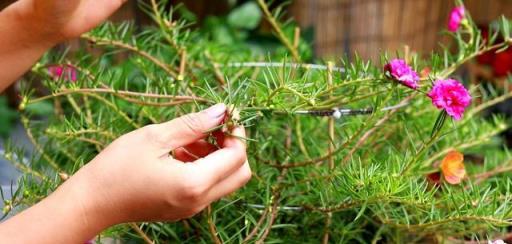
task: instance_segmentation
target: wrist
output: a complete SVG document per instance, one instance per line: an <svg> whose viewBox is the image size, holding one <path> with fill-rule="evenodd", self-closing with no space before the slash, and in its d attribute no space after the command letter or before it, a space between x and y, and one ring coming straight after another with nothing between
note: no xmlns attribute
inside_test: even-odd
<svg viewBox="0 0 512 244"><path fill-rule="evenodd" d="M91 185L90 181L79 172L64 183L48 197L32 207L18 214L4 223L0 227L0 242L5 243L83 243L92 239L103 230L117 222L108 211L111 211L102 204L101 199L97 197ZM22 225L26 234L22 234L19 230Z"/></svg>
<svg viewBox="0 0 512 244"><path fill-rule="evenodd" d="M97 179L88 169L87 165L79 171L62 185L56 193L57 201L66 201L66 205L73 206L70 210L75 216L76 220L80 222L84 228L84 232L94 235L111 226L122 222L119 212L111 202L108 195L105 192L105 186L101 186L101 184Z"/></svg>

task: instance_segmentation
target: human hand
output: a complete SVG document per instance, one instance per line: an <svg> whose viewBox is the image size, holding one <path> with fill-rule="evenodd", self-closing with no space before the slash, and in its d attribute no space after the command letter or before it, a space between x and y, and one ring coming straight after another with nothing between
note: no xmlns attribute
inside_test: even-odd
<svg viewBox="0 0 512 244"><path fill-rule="evenodd" d="M233 136L218 136L219 149L203 140L205 132L219 125L225 117L226 105L220 104L198 113L190 114L165 123L150 125L122 136L111 144L94 159L69 180L69 184L78 181L88 196L83 200L103 218L109 218L109 225L123 222L138 221L172 221L193 216L212 202L234 191L245 184L251 177L250 167L246 159L246 150L244 142ZM245 136L243 127L234 128L233 134L239 137ZM169 155L170 150L174 150L174 157Z"/></svg>
<svg viewBox="0 0 512 244"><path fill-rule="evenodd" d="M150 125L121 136L59 187L55 192L34 206L22 212L0 225L0 243L82 243L109 226L125 222L150 221L173 221L189 217L199 212L213 201L231 193L245 184L251 178L251 171L246 158L246 145L237 137L244 137L245 133L242 127L233 128L234 137L222 134L216 136L219 149L205 141L205 132L221 124L226 114L226 105L219 104L201 112L187 115L162 124ZM18 231L22 225L27 235ZM172 150L175 157L169 155Z"/></svg>
<svg viewBox="0 0 512 244"><path fill-rule="evenodd" d="M17 11L20 18L25 22L25 26L33 33L45 40L49 40L56 43L70 38L77 37L83 33L88 31L98 25L105 20L121 6L127 0L20 0L12 5Z"/></svg>

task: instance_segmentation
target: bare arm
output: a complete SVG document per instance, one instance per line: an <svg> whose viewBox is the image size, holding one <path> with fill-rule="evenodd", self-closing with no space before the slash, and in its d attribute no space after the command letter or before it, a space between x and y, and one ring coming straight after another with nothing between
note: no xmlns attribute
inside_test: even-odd
<svg viewBox="0 0 512 244"><path fill-rule="evenodd" d="M50 40L44 40L42 33L38 33L38 31L30 28L13 6L11 5L0 13L0 92L4 90L32 66L35 61L40 58L43 53L48 49L52 47L55 43Z"/></svg>
<svg viewBox="0 0 512 244"><path fill-rule="evenodd" d="M60 42L70 38L76 37L94 27L102 22L123 4L126 0L19 0L0 12L0 92L10 85L32 66L48 49Z"/></svg>
<svg viewBox="0 0 512 244"><path fill-rule="evenodd" d="M0 243L83 243L108 226L124 222L166 220L176 220L192 216L213 201L236 190L249 180L251 172L247 162L244 143L233 137L219 136L217 144L222 146L219 150L204 140L205 132L219 125L224 119L227 106L220 104L200 113L192 114L161 124L147 126L127 134L116 140L48 197L32 207L0 224ZM19 0L0 13L0 91L4 89L27 70L49 48L61 41L77 36L99 24L122 4L125 0ZM238 136L244 137L244 128L237 128L232 132ZM192 152L201 158L193 158L186 152ZM175 158L169 155L170 150L174 151Z"/></svg>

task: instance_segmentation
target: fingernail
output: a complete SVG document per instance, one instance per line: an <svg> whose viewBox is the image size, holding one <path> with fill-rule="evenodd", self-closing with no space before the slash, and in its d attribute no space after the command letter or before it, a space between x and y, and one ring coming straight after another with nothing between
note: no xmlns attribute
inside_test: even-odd
<svg viewBox="0 0 512 244"><path fill-rule="evenodd" d="M226 108L225 104L224 104L220 103L222 104L217 104L203 111L210 117L213 118L218 118L224 115L225 115L226 109Z"/></svg>

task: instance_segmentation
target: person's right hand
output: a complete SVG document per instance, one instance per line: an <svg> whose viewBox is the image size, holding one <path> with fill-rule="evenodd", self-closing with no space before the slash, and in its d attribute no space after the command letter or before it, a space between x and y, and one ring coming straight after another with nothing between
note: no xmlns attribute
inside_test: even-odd
<svg viewBox="0 0 512 244"><path fill-rule="evenodd" d="M0 243L83 243L107 227L124 222L143 221L174 221L192 216L214 201L233 192L245 184L251 177L251 171L247 161L245 144L239 137L245 136L243 127L237 127L232 132L235 136L217 135L218 149L204 140L205 132L221 124L225 117L226 107L223 103L198 113L189 114L165 123L147 126L124 135L117 139L85 166L60 186L57 190L44 200L0 225ZM21 227L27 234L19 233ZM171 150L175 156L170 155Z"/></svg>
<svg viewBox="0 0 512 244"><path fill-rule="evenodd" d="M203 140L205 132L217 126L224 120L227 107L223 104L219 104L201 112L189 114L166 123L150 125L122 136L110 145L74 176L79 180L87 182L89 192L95 203L94 210L100 206L109 206L101 211L115 222L167 220L171 221L189 217L197 213L214 201L233 192L245 184L251 177L251 171L247 161L245 143L239 138L228 136L219 139L220 150ZM244 128L238 127L232 133L240 138L245 136ZM175 157L170 156L169 151L174 151Z"/></svg>

